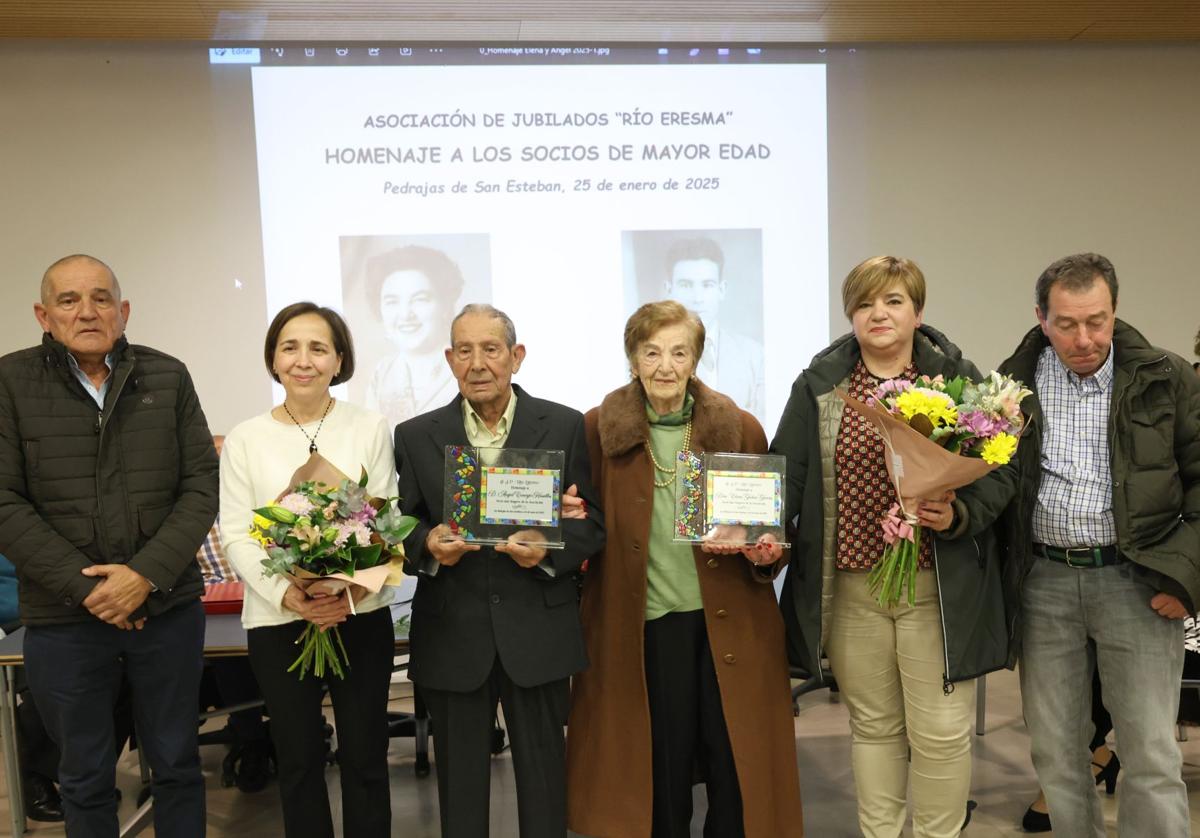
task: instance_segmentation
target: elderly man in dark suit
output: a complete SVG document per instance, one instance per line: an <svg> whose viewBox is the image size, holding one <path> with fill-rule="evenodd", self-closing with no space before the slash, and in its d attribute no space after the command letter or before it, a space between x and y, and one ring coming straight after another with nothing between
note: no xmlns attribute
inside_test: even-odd
<svg viewBox="0 0 1200 838"><path fill-rule="evenodd" d="M42 344L0 358L0 548L17 568L27 678L49 734L61 751L59 774L68 836L117 836L116 749L113 712L124 673L131 687L139 742L151 765L156 835L203 836L205 829L204 784L199 762L195 709L202 663L204 616L199 600L203 587L194 556L217 511L218 463L205 418L185 365L160 351L128 343L123 334L130 309L111 268L93 257L75 254L56 261L44 275L35 314L44 331Z"/></svg>
<svg viewBox="0 0 1200 838"><path fill-rule="evenodd" d="M434 725L442 833L447 838L487 836L491 727L497 702L502 703L512 745L521 838L566 835L563 726L568 712L568 678L588 665L577 610L577 574L583 561L603 547L603 525L591 481L582 417L577 410L535 398L510 382L526 356L510 318L488 305L469 305L454 319L446 358L458 382L460 395L447 405L398 425L395 446L402 508L421 522L405 543L409 566L420 575L413 604L410 675L428 704ZM562 527L566 549L549 551L517 542L520 533L493 549L457 539L443 522L444 446L453 444L566 451Z"/></svg>

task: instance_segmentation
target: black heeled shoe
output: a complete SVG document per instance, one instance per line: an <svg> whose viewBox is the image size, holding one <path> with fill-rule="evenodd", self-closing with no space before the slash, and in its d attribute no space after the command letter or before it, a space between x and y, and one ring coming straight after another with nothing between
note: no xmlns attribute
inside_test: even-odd
<svg viewBox="0 0 1200 838"><path fill-rule="evenodd" d="M1022 820L1022 827L1025 832L1030 833L1041 833L1051 831L1051 825L1049 813L1038 812L1030 806L1027 810Z"/></svg>
<svg viewBox="0 0 1200 838"><path fill-rule="evenodd" d="M1115 752L1112 752L1108 763L1103 766L1095 762L1091 763L1101 770L1095 775L1095 785L1104 784L1106 794L1112 796L1115 792L1117 777L1120 770L1120 762ZM1031 806L1026 812L1022 820L1022 827L1026 833L1050 832L1052 828L1049 814L1036 811Z"/></svg>
<svg viewBox="0 0 1200 838"><path fill-rule="evenodd" d="M977 802L969 798L966 804L965 818L960 831L965 830L971 821L973 812L977 807Z"/></svg>
<svg viewBox="0 0 1200 838"><path fill-rule="evenodd" d="M1102 766L1094 762L1091 764L1101 769L1095 776L1096 785L1104 784L1106 794L1110 796L1114 795L1116 787L1117 777L1119 773L1121 765L1118 757L1116 753L1112 752L1108 763Z"/></svg>

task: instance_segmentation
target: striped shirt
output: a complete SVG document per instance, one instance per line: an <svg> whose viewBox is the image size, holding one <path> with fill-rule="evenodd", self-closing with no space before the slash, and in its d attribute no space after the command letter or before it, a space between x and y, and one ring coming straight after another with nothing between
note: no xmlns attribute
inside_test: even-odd
<svg viewBox="0 0 1200 838"><path fill-rule="evenodd" d="M1041 456L1041 480L1032 519L1033 541L1059 547L1103 546L1117 543L1117 533L1112 507L1110 446L1108 431L1114 372L1113 348L1098 371L1083 379L1063 365L1052 346L1046 346L1038 360L1035 381L1045 420Z"/></svg>
<svg viewBox="0 0 1200 838"><path fill-rule="evenodd" d="M224 555L221 544L219 532L219 524L215 521L197 554L197 561L201 570L203 581L206 585L223 582L233 582L238 581L238 576Z"/></svg>

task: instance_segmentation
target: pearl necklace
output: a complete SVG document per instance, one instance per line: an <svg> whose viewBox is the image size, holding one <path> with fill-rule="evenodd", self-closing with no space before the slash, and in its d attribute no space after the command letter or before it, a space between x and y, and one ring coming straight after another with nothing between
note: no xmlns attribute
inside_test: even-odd
<svg viewBox="0 0 1200 838"><path fill-rule="evenodd" d="M670 475L664 480L653 480L654 485L659 488L665 488L671 486L675 478L675 468L665 468L658 462L651 446L649 439L645 439L644 445L654 467L659 472ZM689 451L692 431L692 421L690 418L685 427L682 450Z"/></svg>

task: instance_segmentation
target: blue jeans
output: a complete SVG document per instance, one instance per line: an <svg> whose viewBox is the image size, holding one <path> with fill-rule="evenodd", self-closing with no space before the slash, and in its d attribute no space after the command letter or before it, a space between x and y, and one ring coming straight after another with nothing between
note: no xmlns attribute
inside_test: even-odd
<svg viewBox="0 0 1200 838"><path fill-rule="evenodd" d="M23 646L28 682L49 733L61 751L59 777L68 834L72 838L114 838L118 835L113 708L124 676L130 683L138 743L151 767L155 834L164 838L203 838L205 831L205 791L197 744L199 691L205 619L199 600L147 620L142 631L125 631L95 619L80 623L27 627Z"/></svg>
<svg viewBox="0 0 1200 838"><path fill-rule="evenodd" d="M1157 592L1134 563L1125 562L1101 568L1078 568L1037 557L1022 591L1023 624L1020 680L1025 720L1031 735L1032 757L1057 838L1104 838L1103 817L1090 768L1092 669L1098 665L1105 704L1113 719L1124 778L1120 790L1118 832L1121 838L1187 838L1190 834L1187 791L1182 779L1182 759L1174 737L1183 661L1183 621L1163 619L1148 604Z"/></svg>

